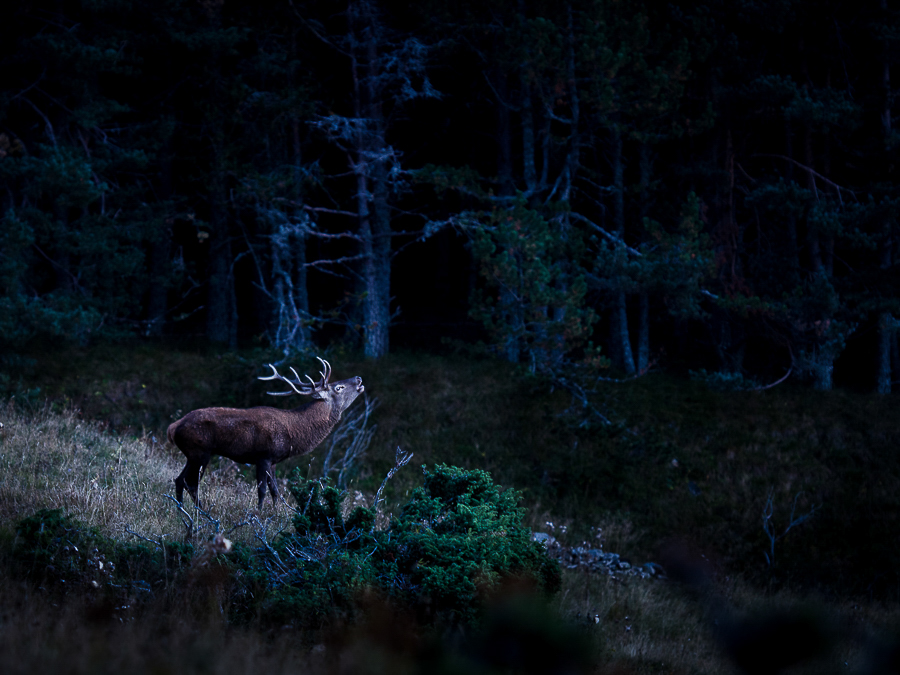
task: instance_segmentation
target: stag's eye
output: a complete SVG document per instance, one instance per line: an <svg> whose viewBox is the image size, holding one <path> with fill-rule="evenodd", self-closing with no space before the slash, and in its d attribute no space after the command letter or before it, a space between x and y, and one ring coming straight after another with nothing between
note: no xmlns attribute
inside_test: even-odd
<svg viewBox="0 0 900 675"><path fill-rule="evenodd" d="M344 385L338 385L336 386L335 387L335 391L339 391L343 389L344 387Z"/></svg>

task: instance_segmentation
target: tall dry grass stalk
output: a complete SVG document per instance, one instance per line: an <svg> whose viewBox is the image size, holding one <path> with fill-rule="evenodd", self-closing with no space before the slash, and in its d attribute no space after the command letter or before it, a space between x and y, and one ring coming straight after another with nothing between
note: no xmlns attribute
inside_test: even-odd
<svg viewBox="0 0 900 675"><path fill-rule="evenodd" d="M47 407L26 415L9 402L0 412L0 521L9 523L44 508L61 508L76 518L96 528L105 535L121 539L138 536L154 541L176 541L186 536L188 520L167 495L174 495L173 479L182 470L183 458L177 449L165 447L152 436L141 438L116 436L105 432L101 425L81 419L75 410L54 411ZM193 522L194 540L209 538L216 530L228 532L231 539L252 541L259 535L267 537L284 528L290 528L292 509L284 500L276 506L267 501L262 512L256 511L256 487L242 478L232 463L223 460L220 468L212 468L202 480L200 491L208 517L199 512L189 500L185 500L184 509Z"/></svg>

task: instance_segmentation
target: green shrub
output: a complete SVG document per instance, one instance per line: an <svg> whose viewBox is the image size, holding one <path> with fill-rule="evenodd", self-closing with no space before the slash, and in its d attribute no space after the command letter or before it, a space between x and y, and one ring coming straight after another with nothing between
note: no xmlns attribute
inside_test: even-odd
<svg viewBox="0 0 900 675"><path fill-rule="evenodd" d="M426 472L424 486L416 490L388 531L388 540L381 545L378 559L380 578L390 582L389 589L419 604L424 603L431 611L467 621L479 619L484 607L484 601L506 581L516 578L524 581L549 594L559 590L560 576L558 565L544 554L543 547L531 540L531 531L522 524L524 510L518 507L519 495L515 490L499 490L487 472L439 465Z"/></svg>
<svg viewBox="0 0 900 675"><path fill-rule="evenodd" d="M28 578L36 583L59 590L73 589L88 585L96 588L149 590L177 576L186 569L193 556L193 547L189 544L170 542L164 544L165 548L122 542L105 537L94 528L89 527L59 509L44 509L19 521L15 530L16 534L11 558L14 574Z"/></svg>
<svg viewBox="0 0 900 675"><path fill-rule="evenodd" d="M516 581L548 594L560 589L559 565L545 556L542 546L531 540L531 531L522 524L524 510L518 507L519 493L495 487L489 473L439 465L425 474L425 485L417 489L387 530L374 530L375 512L359 506L344 517L341 507L346 495L327 480L307 481L294 472L289 487L299 506L294 522L296 533L280 538L254 559L243 561L263 577L269 590L261 612L270 619L309 627L335 614L353 614L359 592L371 588L416 612L424 622L475 623L481 619L488 600L507 582Z"/></svg>

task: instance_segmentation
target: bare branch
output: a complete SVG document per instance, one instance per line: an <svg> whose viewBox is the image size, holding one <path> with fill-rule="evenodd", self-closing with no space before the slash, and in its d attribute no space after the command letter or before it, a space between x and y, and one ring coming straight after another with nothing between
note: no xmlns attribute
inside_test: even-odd
<svg viewBox="0 0 900 675"><path fill-rule="evenodd" d="M162 495L171 500L176 506L181 515L182 522L186 530L186 538L190 540L192 537L194 526L194 519L183 507L182 503L172 496L167 494Z"/></svg>
<svg viewBox="0 0 900 675"><path fill-rule="evenodd" d="M82 295L86 295L86 291L82 288L77 276L46 254L36 243L32 243L33 248L45 259L53 266L63 272L71 278L75 286Z"/></svg>
<svg viewBox="0 0 900 675"><path fill-rule="evenodd" d="M798 526L813 516L819 508L819 505L813 505L808 513L795 517L797 502L803 492L798 492L794 497L788 525L781 534L776 536L774 527L771 521L774 511L774 505L773 498L774 488L769 493L762 516L764 530L770 542L770 548L769 552L764 553L768 566L774 565L774 550L776 542L784 538L793 527Z"/></svg>
<svg viewBox="0 0 900 675"><path fill-rule="evenodd" d="M125 532L139 539L146 541L155 545L161 548L163 547L163 542L159 541L146 537L130 529L130 527L126 524L124 528Z"/></svg>
<svg viewBox="0 0 900 675"><path fill-rule="evenodd" d="M56 147L57 143L53 127L50 121L47 117L29 98L22 96L22 100L34 109L40 117L44 120L47 132L54 147Z"/></svg>
<svg viewBox="0 0 900 675"><path fill-rule="evenodd" d="M622 239L606 230L587 218L576 212L569 212L569 216L577 220L586 224L599 233L605 238L612 242L617 246L621 246L629 253L637 257L644 257L641 252L627 245Z"/></svg>
<svg viewBox="0 0 900 675"><path fill-rule="evenodd" d="M312 267L319 268L326 265L342 264L348 262L365 259L370 257L364 254L358 254L360 255L349 256L333 259L326 259L304 263L304 267Z"/></svg>
<svg viewBox="0 0 900 675"><path fill-rule="evenodd" d="M753 153L752 157L763 157L778 158L790 162L808 172L809 174L818 178L835 189L837 193L840 202L842 203L841 192L843 190L849 192L856 200L856 193L850 189L840 186L824 176L820 174L810 167L790 157L781 154Z"/></svg>
<svg viewBox="0 0 900 675"><path fill-rule="evenodd" d="M333 209L322 207L315 207L304 205L301 207L310 212L333 214L334 215L342 215L355 218L359 217L359 213L337 209Z"/></svg>
<svg viewBox="0 0 900 675"><path fill-rule="evenodd" d="M779 379L774 382L770 384L749 389L748 391L761 391L769 389L774 387L788 379L792 372L793 368L793 363L785 375Z"/></svg>
<svg viewBox="0 0 900 675"><path fill-rule="evenodd" d="M336 45L334 43L323 36L316 30L313 27L307 19L294 7L293 0L288 0L288 3L291 7L294 13L299 20L319 41L343 55L350 58L350 54Z"/></svg>
<svg viewBox="0 0 900 675"><path fill-rule="evenodd" d="M336 471L338 472L337 485L341 488L345 487L346 477L356 462L364 457L378 425L368 425L371 414L378 405L378 399L365 396L365 405L361 408L357 407L348 414L344 415L342 421L332 434L329 449L324 459L322 473L323 478ZM339 448L343 449L335 458L335 450Z"/></svg>
<svg viewBox="0 0 900 675"><path fill-rule="evenodd" d="M389 480L395 475L397 471L408 463L412 458L414 454L413 452L406 453L398 446L395 453L395 463L388 473L375 495L373 502L373 508L377 518L380 504L383 500L381 495Z"/></svg>

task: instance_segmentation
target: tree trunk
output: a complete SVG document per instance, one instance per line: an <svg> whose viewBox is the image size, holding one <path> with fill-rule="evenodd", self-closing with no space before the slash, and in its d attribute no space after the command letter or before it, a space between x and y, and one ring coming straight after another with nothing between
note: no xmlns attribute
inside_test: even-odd
<svg viewBox="0 0 900 675"><path fill-rule="evenodd" d="M891 394L892 368L891 363L892 347L896 342L896 331L894 317L890 312L882 311L878 319L878 345L877 384L876 389L879 394ZM890 66L887 55L883 55L882 82L884 98L884 105L882 113L882 129L886 144L889 139L891 131L891 110ZM892 224L888 218L884 223L882 240L880 244L880 267L884 270L888 270L892 264ZM886 0L880 0L880 8L886 12L887 6Z"/></svg>
<svg viewBox="0 0 900 675"><path fill-rule="evenodd" d="M800 270L800 259L796 217L790 212L787 217L788 251L789 264L791 269L791 280L795 285L797 282L797 276L795 270ZM793 150L793 134L790 121L785 120L785 135L786 155L793 160L794 155ZM792 162L788 162L786 168L786 178L788 182L793 181L794 166Z"/></svg>
<svg viewBox="0 0 900 675"><path fill-rule="evenodd" d="M895 328L891 333L890 348L891 352L892 374L892 382L900 380L900 341L898 341L898 332Z"/></svg>
<svg viewBox="0 0 900 675"><path fill-rule="evenodd" d="M233 302L232 304L233 284L231 269L232 257L227 218L227 206L225 202L224 177L216 167L213 172L209 195L210 203L210 221L208 287L207 302L207 338L213 342L233 346L232 316Z"/></svg>
<svg viewBox="0 0 900 675"><path fill-rule="evenodd" d="M814 382L814 389L826 391L833 389L833 366L836 355L833 351L816 344L814 348L812 375ZM814 276L824 280L828 278L822 254L820 233L809 226L807 233L807 239L810 256L810 263ZM818 192L813 172L814 158L812 146L812 130L808 125L804 131L804 157L806 165L809 169L807 173L807 187L814 196L818 199ZM825 320L831 317L820 317Z"/></svg>
<svg viewBox="0 0 900 675"><path fill-rule="evenodd" d="M161 336L163 331L168 300L168 291L165 281L170 264L171 230L167 217L162 228L153 233L150 250L150 282L148 294L147 326L146 336ZM167 131L160 158L160 199L167 205L173 194L172 171L172 157L171 131Z"/></svg>
<svg viewBox="0 0 900 675"><path fill-rule="evenodd" d="M523 166L523 175L526 191L530 200L534 199L537 188L537 174L535 158L536 150L533 113L530 89L526 79L523 74L522 81L521 108Z"/></svg>
<svg viewBox="0 0 900 675"><path fill-rule="evenodd" d="M209 246L207 309L207 337L212 342L236 347L236 334L232 326L236 322L232 271L231 267L233 262L228 221L228 210L225 180L224 142L223 122L220 111L212 111L210 121L210 140L212 147L212 168L210 174L209 197L209 223L210 229Z"/></svg>
<svg viewBox="0 0 900 675"><path fill-rule="evenodd" d="M635 371L635 367L628 329L626 295L625 290L621 288L613 291L611 321L611 356L615 365L626 373L632 375ZM614 190L613 195L613 210L615 231L620 240L624 240L625 220L624 197L624 169L623 142L620 131L614 127L612 133L613 177ZM617 261L622 263L625 253L621 246L617 246ZM621 265L616 265L618 274Z"/></svg>
<svg viewBox="0 0 900 675"><path fill-rule="evenodd" d="M649 295L646 291L642 291L639 296L639 324L636 368L638 373L645 373L649 367L650 342L649 337Z"/></svg>
<svg viewBox="0 0 900 675"><path fill-rule="evenodd" d="M170 262L169 258L171 245L171 231L167 225L154 234L150 249L150 280L148 293L146 336L162 336L168 302L168 291L165 281Z"/></svg>
<svg viewBox="0 0 900 675"><path fill-rule="evenodd" d="M294 341L297 349L304 349L310 347L311 341L309 323L309 307L306 262L306 243L305 236L302 231L297 231L292 238L293 266L292 303L298 316ZM293 161L294 165L294 199L298 204L302 201L301 176L302 155L300 137L300 121L295 117L292 122ZM307 217L298 205L294 215L295 221L302 221Z"/></svg>
<svg viewBox="0 0 900 675"><path fill-rule="evenodd" d="M385 130L380 65L378 46L380 27L376 9L366 0L357 3L351 16L353 79L357 119L366 119L365 125L360 123L356 141L355 171L357 180L357 212L359 220L360 245L363 258L362 268L363 294L363 341L364 353L367 358L377 358L387 354L389 347L391 236ZM360 63L358 49L364 52L365 70Z"/></svg>
<svg viewBox="0 0 900 675"><path fill-rule="evenodd" d="M894 320L891 312L880 312L878 320L878 352L877 375L877 393L882 394L887 394L891 393L891 378L892 374L891 363L891 354L892 340L894 329Z"/></svg>
<svg viewBox="0 0 900 675"><path fill-rule="evenodd" d="M512 134L510 112L507 104L508 96L508 87L506 74L501 69L497 69L496 82L497 80L498 99L496 107L497 115L497 135L499 192L503 195L515 195L515 186L512 157Z"/></svg>
<svg viewBox="0 0 900 675"><path fill-rule="evenodd" d="M509 88L507 75L501 67L493 68L493 74L489 77L496 83L496 114L497 167L499 183L498 192L504 196L514 195L516 190L512 157L512 125L509 107ZM499 306L503 320L509 325L510 329L501 350L503 358L513 363L519 363L522 350L519 334L524 322L521 309L513 293L505 287L500 289Z"/></svg>
<svg viewBox="0 0 900 675"><path fill-rule="evenodd" d="M639 374L645 372L649 366L650 339L649 334L649 294L646 287L639 292L639 307L636 369ZM649 217L650 207L650 194L649 189L652 176L652 159L650 145L646 142L642 142L640 146L639 168L640 172L640 218L642 227L645 218Z"/></svg>

